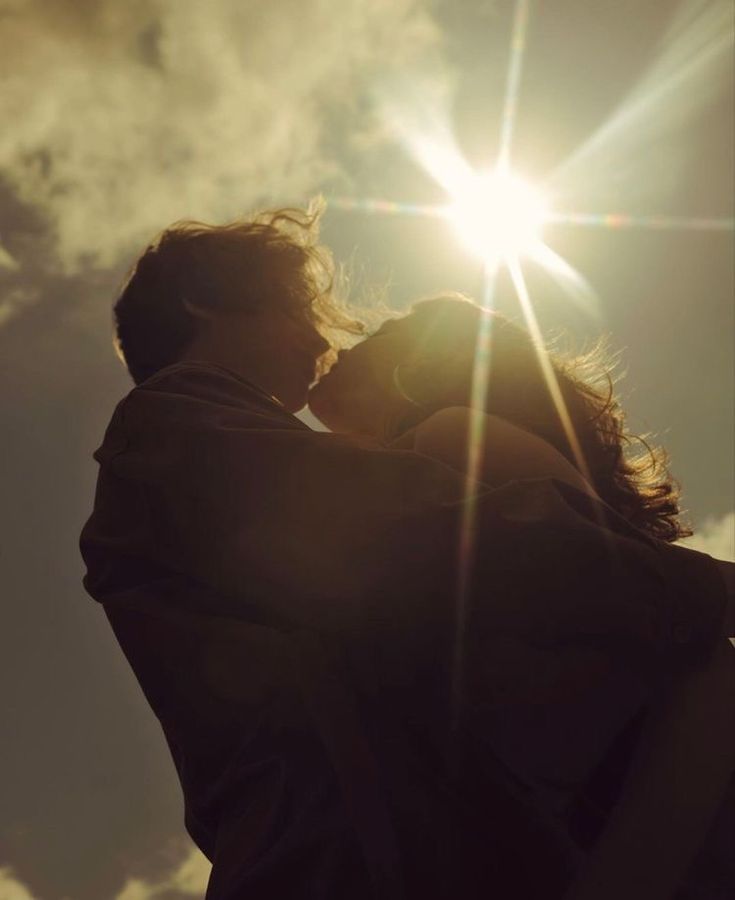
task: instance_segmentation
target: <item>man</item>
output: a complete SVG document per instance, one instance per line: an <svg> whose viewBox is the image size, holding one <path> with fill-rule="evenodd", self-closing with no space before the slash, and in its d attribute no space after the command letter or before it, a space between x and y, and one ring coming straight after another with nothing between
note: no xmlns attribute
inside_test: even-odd
<svg viewBox="0 0 735 900"><path fill-rule="evenodd" d="M623 657L640 685L633 704L639 710L672 675L706 661L723 630L724 591L711 560L648 542L613 517L603 529L584 497L549 483L512 486L476 497L476 528L482 545L463 601L472 651L457 654L457 546L466 484L456 473L416 454L366 449L336 435L314 433L294 418L329 346L324 332L360 329L331 298L332 264L314 239L317 217L291 210L219 228L186 223L167 229L139 260L116 306L118 344L137 387L118 406L96 457L101 466L94 511L81 536L89 593L101 602L164 730L184 789L187 830L214 864L207 898L475 898L495 890L501 896L560 897L577 865L576 850L555 825L533 810L531 794L482 739L482 708L487 701L482 638L497 633L545 647L566 643L563 666L573 674L592 649L604 660Z"/></svg>

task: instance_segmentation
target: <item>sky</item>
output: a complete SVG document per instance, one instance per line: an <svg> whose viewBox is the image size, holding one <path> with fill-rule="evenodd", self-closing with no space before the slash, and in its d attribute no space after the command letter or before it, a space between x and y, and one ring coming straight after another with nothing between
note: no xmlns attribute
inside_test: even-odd
<svg viewBox="0 0 735 900"><path fill-rule="evenodd" d="M415 153L418 137L450 144L475 167L491 166L499 150L515 3L509 0L217 0L0 0L0 187L0 325L1 503L0 746L0 900L182 900L203 895L208 867L184 834L180 793L162 736L99 609L83 592L77 537L91 506L96 471L92 456L116 403L131 386L111 347L110 307L127 268L158 229L181 217L221 221L264 206L303 203L319 192L333 201L324 218L323 237L352 274L354 300L377 293L396 308L441 289L481 292L483 272L441 219L348 208L368 199L423 205L442 204L447 196ZM583 348L605 333L626 374L618 386L633 430L665 444L700 546L735 559L733 241L725 222L733 217L733 13L731 3L663 0L539 0L530 4L511 146L511 163L530 180L547 186L558 212L668 217L682 228L549 225L543 238L590 286L576 302L540 265L523 266L542 331ZM512 282L501 272L495 297L498 308L519 318Z"/></svg>

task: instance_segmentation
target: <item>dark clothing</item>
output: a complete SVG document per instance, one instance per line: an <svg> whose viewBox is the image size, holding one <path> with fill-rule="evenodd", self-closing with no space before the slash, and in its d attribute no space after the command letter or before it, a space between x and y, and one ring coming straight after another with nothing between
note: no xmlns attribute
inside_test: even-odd
<svg viewBox="0 0 735 900"><path fill-rule="evenodd" d="M472 506L476 553L464 569L457 549L468 509L464 478L415 453L365 449L342 437L312 432L256 388L224 369L186 362L163 370L120 402L96 457L101 467L94 511L82 534L87 590L104 608L167 737L184 791L187 828L214 865L207 898L446 898L559 896L577 862L576 849L542 807L524 765L513 767L513 750L495 751L506 712L537 738L540 710L571 694L587 705L596 688L623 673L633 687L613 722L578 729L588 755L578 774L587 775L614 735L673 674L706 660L718 634L726 596L710 558L646 539L600 503L554 481L521 482L478 494ZM508 647L520 648L526 678L507 678Z"/></svg>

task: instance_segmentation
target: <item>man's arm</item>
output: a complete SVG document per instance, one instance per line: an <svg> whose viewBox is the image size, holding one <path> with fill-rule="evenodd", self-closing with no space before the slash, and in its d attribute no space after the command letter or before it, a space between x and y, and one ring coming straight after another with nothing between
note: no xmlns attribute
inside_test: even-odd
<svg viewBox="0 0 735 900"><path fill-rule="evenodd" d="M432 460L412 452L371 450L355 446L336 435L313 433L283 413L236 394L243 388L226 380L202 384L200 373L183 373L132 393L115 416L98 457L102 468L96 509L83 535L91 592L102 597L109 589L104 577L107 563L143 560L206 585L228 602L223 612L292 627L309 627L361 637L371 633L454 634L460 538L468 519L465 477ZM558 640L601 640L655 659L663 653L685 662L710 650L721 623L724 588L708 557L673 547L672 559L592 498L564 485L544 481L515 484L476 496L471 503L476 550L467 593L472 606L483 608L485 625L552 645Z"/></svg>

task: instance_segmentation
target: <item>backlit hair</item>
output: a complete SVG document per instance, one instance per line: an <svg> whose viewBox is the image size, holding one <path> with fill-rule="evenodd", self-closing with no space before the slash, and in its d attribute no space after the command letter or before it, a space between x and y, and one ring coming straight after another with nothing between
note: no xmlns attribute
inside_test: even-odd
<svg viewBox="0 0 735 900"><path fill-rule="evenodd" d="M401 380L412 397L421 402L422 412L416 411L413 423L439 409L454 405L470 406L469 393L481 316L489 316L488 379L484 409L546 440L580 469L554 404L538 360L537 352L528 332L500 314L486 311L462 295L445 295L416 303L402 320L409 349L405 366L401 366ZM665 451L626 431L624 411L614 395L611 367L602 341L589 353L574 357L547 351L597 495L633 525L650 535L670 542L692 533L679 520L679 490L668 471Z"/></svg>
<svg viewBox="0 0 735 900"><path fill-rule="evenodd" d="M131 271L114 308L117 350L137 385L162 368L175 362L197 333L201 320L191 309L257 312L273 307L310 320L330 339L335 331L362 333L361 323L349 315L334 293L335 267L329 250L317 242L322 207L317 203L308 209L287 208L264 212L222 226L188 220L176 222L162 232L144 251Z"/></svg>

